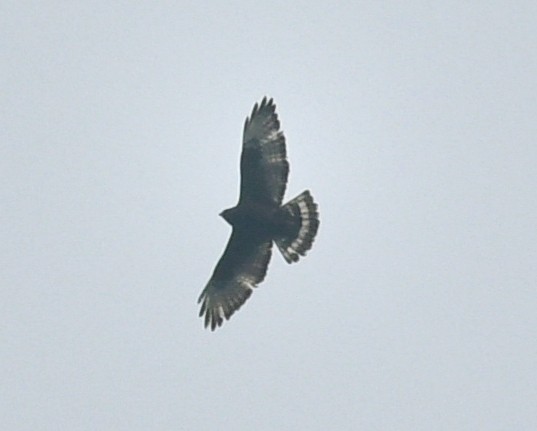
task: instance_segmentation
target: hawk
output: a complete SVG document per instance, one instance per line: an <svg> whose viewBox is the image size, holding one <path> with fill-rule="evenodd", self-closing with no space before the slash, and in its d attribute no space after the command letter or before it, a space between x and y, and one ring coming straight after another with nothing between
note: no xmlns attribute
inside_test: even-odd
<svg viewBox="0 0 537 431"><path fill-rule="evenodd" d="M241 307L250 296L254 288L264 280L271 256L273 243L277 245L285 260L289 263L297 262L311 248L319 226L319 216L316 205L308 189L282 206L282 202L288 178L289 164L287 160L285 138L280 125L273 100L265 97L261 102L254 105L251 115L245 120L240 165L241 180L239 200L237 206L225 210L220 214L232 227L232 233L224 252L216 266L210 279L199 297L198 301L201 305L199 316L204 316L205 327L210 327L213 331Z"/></svg>

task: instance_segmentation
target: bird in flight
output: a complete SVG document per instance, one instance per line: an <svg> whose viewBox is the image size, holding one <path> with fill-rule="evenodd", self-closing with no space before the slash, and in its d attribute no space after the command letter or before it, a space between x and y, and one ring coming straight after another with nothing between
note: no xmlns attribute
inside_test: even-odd
<svg viewBox="0 0 537 431"><path fill-rule="evenodd" d="M237 206L225 210L220 214L232 227L232 233L224 252L216 266L210 279L197 300L201 305L199 315L204 317L205 327L210 327L213 331L241 307L250 296L254 288L264 280L271 256L273 242L277 245L285 260L289 263L297 262L311 248L319 226L319 216L316 205L308 189L282 206L289 170L289 163L286 156L286 144L273 100L265 97L261 102L254 105L251 115L245 120L240 165L241 180L239 200Z"/></svg>

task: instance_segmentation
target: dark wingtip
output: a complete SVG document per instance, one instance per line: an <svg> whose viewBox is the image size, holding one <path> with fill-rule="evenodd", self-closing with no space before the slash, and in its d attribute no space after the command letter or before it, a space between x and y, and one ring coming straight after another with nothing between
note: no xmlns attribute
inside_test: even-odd
<svg viewBox="0 0 537 431"><path fill-rule="evenodd" d="M261 101L254 104L253 108L249 117L246 117L244 125L243 132L245 131L253 117L259 113L259 112L265 108L269 108L275 114L276 107L273 98L269 98L265 95ZM278 130L279 128L279 122L278 124ZM276 119L277 122L277 116Z"/></svg>

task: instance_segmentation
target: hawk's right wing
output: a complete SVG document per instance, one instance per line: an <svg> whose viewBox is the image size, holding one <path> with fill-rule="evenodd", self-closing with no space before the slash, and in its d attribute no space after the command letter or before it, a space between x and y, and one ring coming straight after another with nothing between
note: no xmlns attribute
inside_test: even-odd
<svg viewBox="0 0 537 431"><path fill-rule="evenodd" d="M198 300L201 305L199 316L205 315L205 327L211 326L211 331L222 325L224 320L229 318L250 296L253 290L265 277L271 254L272 242L270 238L258 238L250 232L234 228L226 248L215 269L211 278L202 292Z"/></svg>

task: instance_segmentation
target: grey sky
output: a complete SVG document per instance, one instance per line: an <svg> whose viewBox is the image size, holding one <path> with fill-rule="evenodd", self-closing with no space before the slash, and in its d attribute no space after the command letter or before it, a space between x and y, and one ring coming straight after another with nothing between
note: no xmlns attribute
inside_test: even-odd
<svg viewBox="0 0 537 431"><path fill-rule="evenodd" d="M0 180L0 429L5 430L428 430L537 430L537 196L537 7L535 2L339 2L339 6L317 2L5 2L0 6ZM264 95L274 97L287 139L291 168L287 200L308 187L320 205L321 227L312 251L298 264L290 266L275 252L267 277L244 307L216 333L203 330L196 301L224 248L231 229L217 214L237 201L240 141L244 118Z"/></svg>

